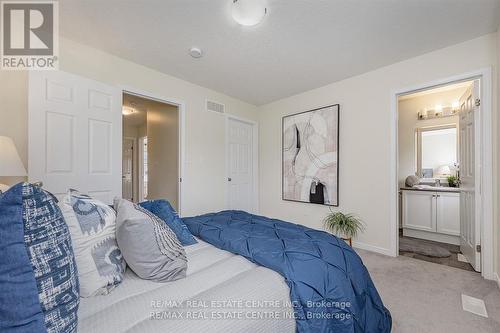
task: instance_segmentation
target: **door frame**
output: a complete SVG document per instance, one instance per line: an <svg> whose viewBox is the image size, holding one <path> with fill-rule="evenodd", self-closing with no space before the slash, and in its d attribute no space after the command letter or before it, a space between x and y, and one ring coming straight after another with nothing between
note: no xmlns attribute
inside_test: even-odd
<svg viewBox="0 0 500 333"><path fill-rule="evenodd" d="M183 177L185 173L185 103L170 97L166 97L150 92L127 86L121 86L120 90L124 93L138 97L176 106L179 112L178 123L179 134L178 139L179 143L178 152L178 216L183 217L183 209L184 197L183 184L184 180Z"/></svg>
<svg viewBox="0 0 500 333"><path fill-rule="evenodd" d="M137 167L138 173L138 201L140 201L144 200L144 153L143 149L144 145L144 138L147 138L147 136L140 136L142 137L138 137L138 148L137 152L138 158L138 169Z"/></svg>
<svg viewBox="0 0 500 333"><path fill-rule="evenodd" d="M399 254L399 234L398 225L399 207L398 168L399 164L398 143L398 98L401 96L432 88L465 81L480 80L480 97L481 101L480 120L481 132L477 134L481 140L476 140L475 147L480 152L481 158L481 181L476 186L476 192L479 193L480 211L481 239L481 275L487 279L494 279L493 264L494 243L493 236L493 187L492 180L494 176L493 171L493 162L492 95L492 67L486 67L478 70L440 79L406 88L396 89L391 92L391 109L390 124L391 146L390 189L391 193L390 208L391 233L390 237L391 243L390 253L396 258Z"/></svg>
<svg viewBox="0 0 500 333"><path fill-rule="evenodd" d="M258 184L259 176L259 146L258 148L259 140L258 136L259 132L258 123L254 121L229 114L225 114L225 180L225 208L229 210L229 183L227 180L229 176L229 151L228 147L229 139L229 122L231 119L248 124L252 126L252 157L253 161L252 166L253 170L252 174L253 192L253 201L252 205L253 209L252 213L259 214L259 188Z"/></svg>
<svg viewBox="0 0 500 333"><path fill-rule="evenodd" d="M127 139L132 141L133 145L132 166L132 193L133 201L135 201L139 198L136 198L135 192L136 188L135 181L138 180L137 168L138 164L137 157L138 159L137 150L137 141L135 137L123 136L123 139ZM123 168L122 170L122 178L123 176ZM122 161L123 159L123 152L122 154ZM122 147L122 152L123 150L123 145ZM122 190L123 192L123 188L122 186Z"/></svg>

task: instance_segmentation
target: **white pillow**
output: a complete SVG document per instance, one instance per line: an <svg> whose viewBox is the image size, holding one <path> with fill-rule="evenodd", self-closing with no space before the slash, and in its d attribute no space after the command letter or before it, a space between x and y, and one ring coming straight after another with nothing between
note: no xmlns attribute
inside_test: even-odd
<svg viewBox="0 0 500 333"><path fill-rule="evenodd" d="M116 227L116 215L113 209L105 204L86 195L81 194L74 190L70 190L59 205L70 231L78 272L80 287L80 296L85 297L108 294L112 289L122 281L126 265L116 241L115 231Z"/></svg>

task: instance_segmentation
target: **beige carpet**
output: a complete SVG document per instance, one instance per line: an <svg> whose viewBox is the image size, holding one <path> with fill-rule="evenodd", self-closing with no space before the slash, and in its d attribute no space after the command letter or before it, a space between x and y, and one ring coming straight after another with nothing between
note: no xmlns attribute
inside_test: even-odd
<svg viewBox="0 0 500 333"><path fill-rule="evenodd" d="M395 258L384 256L361 250L356 250L363 259L386 306L390 310L393 317L393 332L402 333L466 333L477 332L500 333L500 289L495 282L482 279L479 273L472 272L402 256ZM484 300L489 318L485 318L462 310L461 293Z"/></svg>

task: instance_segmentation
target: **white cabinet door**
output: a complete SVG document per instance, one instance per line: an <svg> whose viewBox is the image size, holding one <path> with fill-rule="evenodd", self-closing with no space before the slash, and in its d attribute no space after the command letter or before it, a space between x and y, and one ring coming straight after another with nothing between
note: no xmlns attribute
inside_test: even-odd
<svg viewBox="0 0 500 333"><path fill-rule="evenodd" d="M121 107L123 98L119 89L85 78L60 71L32 71L29 78L29 182L42 181L46 189L58 197L63 196L69 188L77 189L109 204L113 203L113 197L121 195L122 125Z"/></svg>
<svg viewBox="0 0 500 333"><path fill-rule="evenodd" d="M419 191L403 191L403 227L419 230L435 232L436 230L436 216L435 212L436 210L435 206L436 204L435 195L433 192Z"/></svg>
<svg viewBox="0 0 500 333"><path fill-rule="evenodd" d="M436 193L437 206L437 232L456 236L460 235L460 193L448 193L444 192L442 193Z"/></svg>

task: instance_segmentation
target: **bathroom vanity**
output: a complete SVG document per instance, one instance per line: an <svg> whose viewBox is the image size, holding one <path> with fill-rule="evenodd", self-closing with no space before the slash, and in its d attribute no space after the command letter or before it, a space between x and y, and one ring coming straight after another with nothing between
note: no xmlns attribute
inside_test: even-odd
<svg viewBox="0 0 500 333"><path fill-rule="evenodd" d="M405 236L436 241L451 244L460 245L460 192L458 188L442 187L433 187L429 186L421 188L401 188L402 198L402 221L403 235Z"/></svg>

